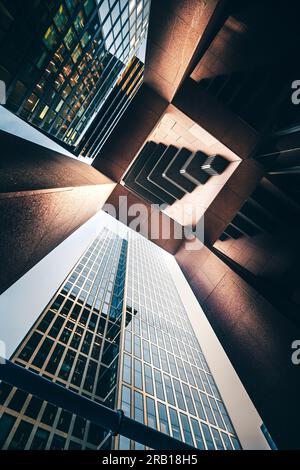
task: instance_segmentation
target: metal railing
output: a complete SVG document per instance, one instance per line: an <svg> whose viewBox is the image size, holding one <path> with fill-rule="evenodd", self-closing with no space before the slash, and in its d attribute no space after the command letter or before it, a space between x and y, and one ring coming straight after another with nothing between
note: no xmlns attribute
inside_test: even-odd
<svg viewBox="0 0 300 470"><path fill-rule="evenodd" d="M98 425L105 430L109 431L115 436L119 434L153 449L170 450L191 450L196 451L195 448L166 434L163 433L125 416L122 410L113 410L107 407L82 396L59 385L10 361L0 357L0 379L9 384L63 409L75 414Z"/></svg>

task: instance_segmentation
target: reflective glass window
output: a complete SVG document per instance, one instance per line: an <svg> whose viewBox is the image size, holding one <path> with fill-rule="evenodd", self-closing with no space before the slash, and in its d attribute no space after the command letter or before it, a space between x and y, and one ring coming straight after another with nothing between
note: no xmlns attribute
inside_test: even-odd
<svg viewBox="0 0 300 470"><path fill-rule="evenodd" d="M51 25L47 30L43 38L43 41L47 48L50 50L57 44L58 40L58 36L53 25Z"/></svg>
<svg viewBox="0 0 300 470"><path fill-rule="evenodd" d="M146 397L146 402L147 418L147 422L148 426L153 427L151 428L157 429L157 425L155 407L155 403L153 399L149 397Z"/></svg>
<svg viewBox="0 0 300 470"><path fill-rule="evenodd" d="M205 449L204 441L203 439L199 425L199 423L193 418L191 418L191 422L195 439L197 448L203 450Z"/></svg>
<svg viewBox="0 0 300 470"><path fill-rule="evenodd" d="M170 434L168 421L166 407L164 404L160 403L158 403L158 413L160 425L160 431L167 434Z"/></svg>
<svg viewBox="0 0 300 470"><path fill-rule="evenodd" d="M182 437L179 423L177 411L172 408L169 408L170 419L172 432L173 437L179 440L182 440Z"/></svg>
<svg viewBox="0 0 300 470"><path fill-rule="evenodd" d="M135 420L139 422L144 423L144 414L143 399L143 395L140 393L136 391L134 393L134 414Z"/></svg>
<svg viewBox="0 0 300 470"><path fill-rule="evenodd" d="M57 28L60 32L63 31L63 30L65 26L68 21L68 18L67 13L63 5L60 5L59 9L57 13L54 17L54 22Z"/></svg>
<svg viewBox="0 0 300 470"><path fill-rule="evenodd" d="M191 445L194 446L193 438L192 435L188 418L185 414L179 412L181 421L183 431L184 439L184 440L186 443Z"/></svg>

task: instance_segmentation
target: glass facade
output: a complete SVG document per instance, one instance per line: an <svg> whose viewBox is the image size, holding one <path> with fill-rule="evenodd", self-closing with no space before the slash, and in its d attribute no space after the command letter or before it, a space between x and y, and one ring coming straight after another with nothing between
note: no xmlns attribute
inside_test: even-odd
<svg viewBox="0 0 300 470"><path fill-rule="evenodd" d="M200 449L239 449L240 445L222 399L191 325L173 279L163 250L135 233L128 234L128 241L104 228L76 265L12 357L14 362L82 395L112 408L122 408L127 416ZM6 384L0 383L0 449L96 449L106 435L100 427L66 411ZM143 444L132 442L121 435L106 441L108 447L120 449L144 449Z"/></svg>
<svg viewBox="0 0 300 470"><path fill-rule="evenodd" d="M31 6L39 16L40 30L33 33L32 39L34 44L20 58L17 70L12 70L13 66L6 57L0 58L0 78L6 82L7 92L7 108L54 138L75 149L81 138L113 89L120 75L135 54L139 45L146 37L149 16L150 0L65 0L49 2L45 0ZM12 43L23 38L11 37L4 30L2 36L4 56L13 47ZM20 23L22 10L13 13ZM7 8L8 14L12 6L8 4Z"/></svg>
<svg viewBox="0 0 300 470"><path fill-rule="evenodd" d="M138 90L143 80L144 64L135 56L129 63L126 68L117 81L112 91L99 111L78 145L76 151L80 154L92 160L94 159L108 138L112 130L123 114Z"/></svg>
<svg viewBox="0 0 300 470"><path fill-rule="evenodd" d="M114 407L116 394L125 277L127 241L115 236L111 238L111 233L104 229L91 245L77 264L13 356L12 360L16 363L92 400ZM3 383L0 384L0 449L95 449L103 439L103 432L101 428L81 418Z"/></svg>
<svg viewBox="0 0 300 470"><path fill-rule="evenodd" d="M126 310L121 352L120 386L117 406L123 409L127 415L147 425L170 435L200 449L239 449L240 445L220 394L189 320L187 313L179 295L162 250L141 236L131 232L128 247L126 294ZM126 449L142 449L141 445L122 437L116 437L115 448Z"/></svg>

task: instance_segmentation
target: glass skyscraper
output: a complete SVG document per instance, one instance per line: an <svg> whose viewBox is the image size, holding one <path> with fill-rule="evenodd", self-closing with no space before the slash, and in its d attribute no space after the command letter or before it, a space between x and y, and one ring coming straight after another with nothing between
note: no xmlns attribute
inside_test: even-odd
<svg viewBox="0 0 300 470"><path fill-rule="evenodd" d="M167 258L163 250L134 232L123 238L104 228L86 251L12 356L12 361L37 373L81 395L115 409L121 408L127 416L170 435L200 449L239 449L240 445L229 416L192 327L169 268ZM105 437L105 432L98 426L51 404L2 382L0 388L0 449L96 449ZM144 449L143 445L133 442L122 436L116 436L106 440L106 447L118 449Z"/></svg>
<svg viewBox="0 0 300 470"><path fill-rule="evenodd" d="M147 34L150 7L150 0L50 0L38 0L30 3L14 0L0 0L1 19L0 24L0 79L6 83L7 95L6 107L14 113L67 147L75 151L82 137L114 88L120 75L135 55L139 46Z"/></svg>

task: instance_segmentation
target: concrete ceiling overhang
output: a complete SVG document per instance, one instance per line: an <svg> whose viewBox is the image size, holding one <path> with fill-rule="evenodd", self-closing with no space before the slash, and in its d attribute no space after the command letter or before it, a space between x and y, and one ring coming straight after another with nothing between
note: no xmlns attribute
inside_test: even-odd
<svg viewBox="0 0 300 470"><path fill-rule="evenodd" d="M146 57L144 83L92 165L118 184L106 203L117 204L119 195L124 193L124 189L119 187L124 175L146 142L152 140L189 147L194 150L203 150L209 155L219 153L231 162L225 172L194 191L183 199L190 205L200 206L204 217L204 244L213 245L262 177L263 172L259 165L250 158L259 140L259 134L237 116L198 87L196 82L189 78L195 64L199 62L199 55L203 54L227 17L226 8L229 2L220 0L212 0L207 2L200 0L170 0L163 2L153 0L151 8ZM183 226L196 223L195 216L174 216L178 208L169 207L163 215ZM164 132L165 122L169 119L171 123L170 131ZM145 204L145 200L134 194L140 204ZM171 252L178 243L177 239L172 245Z"/></svg>

